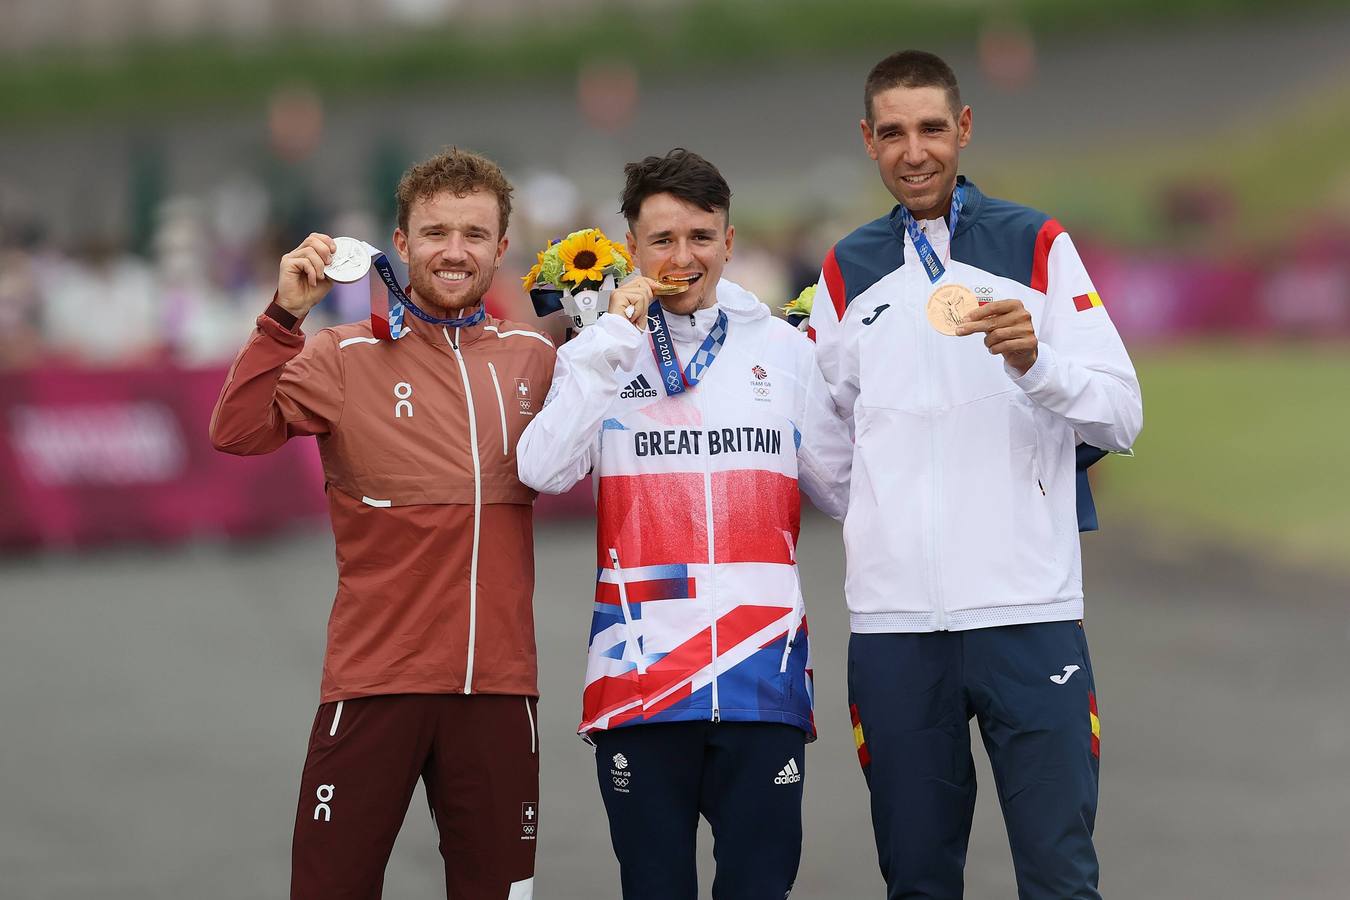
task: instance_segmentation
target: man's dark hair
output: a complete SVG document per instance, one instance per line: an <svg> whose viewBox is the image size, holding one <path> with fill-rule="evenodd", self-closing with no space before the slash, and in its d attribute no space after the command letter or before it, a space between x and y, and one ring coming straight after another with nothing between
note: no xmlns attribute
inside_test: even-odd
<svg viewBox="0 0 1350 900"><path fill-rule="evenodd" d="M934 54L919 50L904 50L892 54L877 63L866 77L864 98L866 119L869 125L875 123L873 99L877 94L896 87L916 88L921 87L939 87L945 91L954 117L959 117L963 106L955 73L946 62Z"/></svg>
<svg viewBox="0 0 1350 900"><path fill-rule="evenodd" d="M720 210L729 215L731 192L727 183L716 167L700 155L682 148L675 148L663 157L649 156L641 161L625 165L626 182L621 198L621 210L631 230L638 217L642 204L648 197L662 193L668 193L706 211Z"/></svg>

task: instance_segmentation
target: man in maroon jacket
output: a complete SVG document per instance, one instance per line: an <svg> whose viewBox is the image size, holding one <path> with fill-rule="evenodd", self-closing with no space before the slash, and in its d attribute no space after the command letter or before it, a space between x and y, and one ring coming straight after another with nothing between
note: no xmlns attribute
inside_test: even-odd
<svg viewBox="0 0 1350 900"><path fill-rule="evenodd" d="M394 247L409 269L405 333L398 341L376 338L369 320L302 335L298 325L332 286L323 273L337 247L332 238L315 233L281 260L277 294L234 362L211 420L211 439L218 450L247 455L271 452L295 435L314 435L320 448L336 545L338 589L330 620L320 699L303 774L293 845L292 898L378 897L390 851L419 777L424 781L441 840L448 894L460 900L524 900L531 897L538 812L537 684L531 600L533 584L532 491L517 479L515 445L548 391L554 364L554 346L536 330L487 316L481 303L505 252L512 188L497 165L456 148L410 168L400 183Z"/></svg>

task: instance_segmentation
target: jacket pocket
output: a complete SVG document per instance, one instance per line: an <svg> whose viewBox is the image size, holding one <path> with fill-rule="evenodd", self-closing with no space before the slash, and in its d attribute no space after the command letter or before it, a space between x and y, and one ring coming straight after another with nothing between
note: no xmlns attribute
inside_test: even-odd
<svg viewBox="0 0 1350 900"><path fill-rule="evenodd" d="M624 577L616 548L611 547L608 551L612 564L623 617L626 636L627 656L630 649L635 658L635 662L639 676L645 675L645 665L641 646L638 642L633 623L633 618L628 601Z"/></svg>
<svg viewBox="0 0 1350 900"><path fill-rule="evenodd" d="M492 362L487 363L493 385L499 409L502 438L502 453L504 457L509 454L508 433L506 414L503 397L496 369Z"/></svg>

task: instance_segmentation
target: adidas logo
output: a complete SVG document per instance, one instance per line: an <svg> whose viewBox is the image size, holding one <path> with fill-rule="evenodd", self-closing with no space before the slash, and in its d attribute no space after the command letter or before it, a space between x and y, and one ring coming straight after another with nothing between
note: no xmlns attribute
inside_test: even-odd
<svg viewBox="0 0 1350 900"><path fill-rule="evenodd" d="M658 394L644 376L640 374L622 390L619 395L620 399L651 398L655 398Z"/></svg>
<svg viewBox="0 0 1350 900"><path fill-rule="evenodd" d="M774 783L778 785L785 785L800 782L802 778L794 757L790 759L788 763L777 775L774 779Z"/></svg>

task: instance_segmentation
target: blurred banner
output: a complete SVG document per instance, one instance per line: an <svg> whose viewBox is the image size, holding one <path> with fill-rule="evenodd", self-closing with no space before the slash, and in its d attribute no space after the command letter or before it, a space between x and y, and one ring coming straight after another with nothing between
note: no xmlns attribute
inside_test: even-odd
<svg viewBox="0 0 1350 900"><path fill-rule="evenodd" d="M66 547L127 540L166 540L213 534L244 535L274 530L303 520L322 521L326 512L322 472L313 442L292 442L264 459L236 458L213 450L208 439L208 419L225 376L224 368L186 369L158 366L107 370L51 367L0 374L0 495L0 547Z"/></svg>
<svg viewBox="0 0 1350 900"><path fill-rule="evenodd" d="M1343 338L1350 335L1350 254L1304 252L1272 269L1261 266L1261 260L1243 259L1218 260L1121 253L1086 241L1080 252L1115 325L1134 349L1148 342L1227 337L1264 339L1277 338Z"/></svg>
<svg viewBox="0 0 1350 900"><path fill-rule="evenodd" d="M263 534L299 525L326 526L323 475L314 441L299 439L264 457L240 458L215 451L208 440L208 420L227 371L221 367L181 369L171 367L99 369L50 366L0 375L0 549L64 548L130 541L166 542L199 536ZM540 499L540 515L583 515L593 507L588 480L567 495Z"/></svg>

